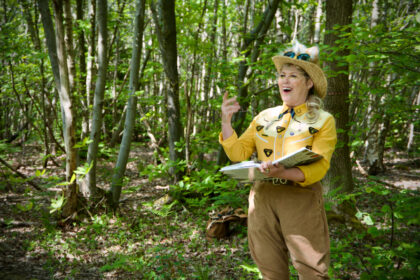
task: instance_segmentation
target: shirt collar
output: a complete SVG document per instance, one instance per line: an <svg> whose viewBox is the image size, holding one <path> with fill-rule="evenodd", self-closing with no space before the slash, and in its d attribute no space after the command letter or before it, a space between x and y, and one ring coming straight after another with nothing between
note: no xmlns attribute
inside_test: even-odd
<svg viewBox="0 0 420 280"><path fill-rule="evenodd" d="M302 115L308 111L307 107L306 102L302 104L295 107L293 107L294 111L297 116L301 116ZM290 110L290 107L285 104L284 103L281 111L283 115L286 111Z"/></svg>

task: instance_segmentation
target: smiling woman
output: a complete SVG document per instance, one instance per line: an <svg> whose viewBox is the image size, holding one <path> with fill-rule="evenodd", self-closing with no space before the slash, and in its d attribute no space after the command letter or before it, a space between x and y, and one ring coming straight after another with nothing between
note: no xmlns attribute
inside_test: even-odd
<svg viewBox="0 0 420 280"><path fill-rule="evenodd" d="M222 130L219 140L232 162L246 160L255 150L261 163L259 170L269 176L267 180L256 181L249 195L248 224L249 247L253 258L265 279L289 279L288 262L289 255L301 279L328 279L329 254L329 237L320 181L327 172L336 142L335 122L332 115L322 110L322 99L326 94L327 83L324 73L318 65L318 47L308 48L296 42L292 48L273 58L278 74L279 92L283 101L283 105L267 109L254 118L247 130L239 138L231 125L232 115L241 109L235 97L230 98L225 94L222 106ZM296 151L301 148L307 148L323 156L322 160L311 164L286 168L282 165L273 165L272 161ZM278 178L285 183L278 184Z"/></svg>

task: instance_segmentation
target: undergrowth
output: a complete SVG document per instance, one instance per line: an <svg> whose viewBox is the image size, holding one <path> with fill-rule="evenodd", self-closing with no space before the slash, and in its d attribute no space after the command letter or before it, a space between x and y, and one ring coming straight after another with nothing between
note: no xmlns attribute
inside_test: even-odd
<svg viewBox="0 0 420 280"><path fill-rule="evenodd" d="M27 255L44 259L43 268L53 279L124 279L261 279L260 275L249 254L246 227L238 227L233 235L226 239L209 241L205 237L205 230L209 212L220 210L227 206L240 207L247 211L247 196L250 186L223 177L216 169L210 165L193 170L179 182L160 194L169 194L173 199L158 207L154 202L159 197L155 195L152 200L138 200L136 196L148 190L147 184L128 186L122 191L127 200L121 202L120 212L115 214L99 211L63 229L54 224L49 208L40 207L33 194L25 192L28 201L16 203L12 206L16 214L31 213L39 217L42 222L34 238L24 241L24 248ZM419 274L420 264L419 236L420 208L418 191L390 188L373 181L357 182L357 189L351 194L331 193L328 201L337 204L348 202L357 210L355 217L363 226L357 227L347 223L330 223L331 245L331 266L329 272L331 279L416 279ZM150 179L150 183L159 178L167 178L167 166L159 165L155 166L149 165L139 171L139 176ZM298 279L296 272L291 265L292 279ZM13 227L11 219L5 220L6 226ZM52 195L46 191L43 196Z"/></svg>

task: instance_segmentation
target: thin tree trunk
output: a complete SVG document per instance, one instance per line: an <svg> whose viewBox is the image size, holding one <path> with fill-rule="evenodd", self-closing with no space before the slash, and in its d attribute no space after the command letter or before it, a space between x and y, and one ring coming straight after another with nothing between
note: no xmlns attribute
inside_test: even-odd
<svg viewBox="0 0 420 280"><path fill-rule="evenodd" d="M241 53L244 53L245 58L251 57L252 61L256 61L259 55L259 47L271 24L278 7L280 0L271 0L267 6L266 10L265 10L261 20L254 28L251 32L245 35L241 49ZM248 91L249 79L251 79L252 71L248 72L249 66L246 58L239 63L238 79L237 81L238 97L242 110L234 115L235 130L240 134L242 132L242 128L245 117L246 111L249 105L248 96ZM252 46L255 42L256 46Z"/></svg>
<svg viewBox="0 0 420 280"><path fill-rule="evenodd" d="M88 48L87 66L86 81L86 109L84 112L84 117L82 127L82 135L88 135L90 130L89 112L89 108L90 108L93 102L93 96L92 92L93 84L93 80L95 69L94 64L95 66L95 50L96 46L95 42L96 34L96 0L89 0L88 17L91 25L90 32Z"/></svg>
<svg viewBox="0 0 420 280"><path fill-rule="evenodd" d="M122 187L122 180L125 172L129 154L131 142L135 121L137 102L136 90L138 89L138 82L143 40L145 6L146 0L139 0L137 3L136 14L134 23L133 48L131 61L130 82L130 95L128 100L124 131L117 162L114 171L111 187L112 199L110 202L111 207L115 210L118 206Z"/></svg>
<svg viewBox="0 0 420 280"><path fill-rule="evenodd" d="M73 46L73 23L71 8L71 0L64 0L64 9L65 27L64 25L65 31L65 42L67 57L67 61L69 73L69 82L70 92L74 92L75 86L76 67L75 62L75 54Z"/></svg>
<svg viewBox="0 0 420 280"><path fill-rule="evenodd" d="M70 95L67 62L67 58L63 35L64 31L62 13L62 1L54 1L55 19L55 23L57 30L55 37L48 4L48 0L37 0L40 10L46 38L48 50L56 84L59 93L63 124L63 132L66 154L66 179L69 183L76 168L76 151L74 147L75 143L75 135L74 122L72 108L72 103ZM74 214L77 210L77 187L75 182L68 185L65 194L66 202L63 208L62 213L63 217L68 217Z"/></svg>
<svg viewBox="0 0 420 280"><path fill-rule="evenodd" d="M154 1L151 2L152 12L156 27L157 35L161 52L165 72L169 82L169 87L167 90L167 103L168 131L170 159L173 163L178 162L183 159L182 152L178 151L176 147L176 144L181 142L183 137L183 131L180 119L179 88L179 83L177 59L177 48L175 10L175 0L159 0L158 5L159 13L156 12ZM175 166L170 168L170 172L177 183L182 177L183 172Z"/></svg>
<svg viewBox="0 0 420 280"><path fill-rule="evenodd" d="M208 62L205 66L205 72L203 89L203 93L204 97L203 104L201 107L201 121L197 129L198 130L197 134L200 134L201 131L206 131L210 123L208 120L209 115L208 114L209 110L211 109L208 103L211 88L214 59L217 54L216 42L217 30L218 14L219 0L215 0L214 2L213 19L213 23L212 21L213 27L210 34L209 40L213 46L213 50L209 56ZM202 157L203 153L200 153L200 158Z"/></svg>
<svg viewBox="0 0 420 280"><path fill-rule="evenodd" d="M413 151L414 147L413 145L415 137L415 127L414 122L415 124L415 120L414 118L410 120L409 129L409 135L407 145L407 152L410 153ZM416 95L416 97L414 101L414 106L416 107L414 116L419 116L419 108L418 110L420 103L420 90Z"/></svg>
<svg viewBox="0 0 420 280"><path fill-rule="evenodd" d="M75 86L77 87L78 94L80 99L79 104L81 104L81 109L80 109L82 121L82 129L81 138L84 139L88 132L88 128L87 130L89 119L88 110L88 106L86 88L86 77L87 73L86 56L86 44L85 35L83 29L79 27L78 38L77 38L79 50L78 56L79 58L79 65L78 80ZM84 0L76 0L76 14L77 22L84 20Z"/></svg>
<svg viewBox="0 0 420 280"><path fill-rule="evenodd" d="M107 65L107 0L97 0L97 7L98 43L98 73L95 88L93 109L92 122L90 137L91 142L88 148L87 163L91 167L84 181L80 186L80 190L84 197L92 198L94 201L99 198L101 194L100 190L96 185L96 176L98 148L100 140L101 130L103 118L102 114L103 102L106 81Z"/></svg>
<svg viewBox="0 0 420 280"><path fill-rule="evenodd" d="M316 11L315 21L314 36L314 44L319 44L320 40L321 29L321 25L322 7L322 0L318 0Z"/></svg>
<svg viewBox="0 0 420 280"><path fill-rule="evenodd" d="M57 51L60 73L60 89L59 94L63 117L63 134L65 143L66 155L66 180L70 182L76 168L77 153L74 147L76 142L75 139L75 123L72 105L72 101L70 88L68 67L67 64L67 55L65 46L64 33L62 3L60 0L54 3L56 31L58 45ZM63 208L63 217L68 217L77 212L77 190L76 181L68 185L66 196L66 202Z"/></svg>
<svg viewBox="0 0 420 280"><path fill-rule="evenodd" d="M39 65L41 77L41 110L40 115L43 121L43 131L42 138L44 139L45 153L45 158L44 162L43 167L46 168L48 163L50 151L49 137L48 133L49 125L48 126L47 111L45 101L45 96L46 94L45 89L44 60L42 57ZM39 38L39 33L37 29L36 25L32 17L31 10L27 1L23 1L21 2L26 21L27 21L28 29L30 33L32 41L36 50L41 52L41 42Z"/></svg>
<svg viewBox="0 0 420 280"><path fill-rule="evenodd" d="M328 192L341 186L343 192L351 192L354 188L351 170L351 164L349 152L349 138L348 134L349 128L349 79L347 74L349 69L348 64L341 66L335 61L329 61L325 64L335 73L340 73L328 78L328 93L325 99L325 108L336 117L336 129L346 131L342 133L338 133L338 146L332 158L329 172L324 179L324 190ZM334 25L338 24L342 26L350 24L352 17L352 0L334 1L336 0L327 0L326 5L326 30L333 30ZM324 40L325 44L332 48L337 46L336 42L339 38L336 33L326 33ZM349 52L348 48L337 53L336 56L345 57Z"/></svg>
<svg viewBox="0 0 420 280"><path fill-rule="evenodd" d="M369 135L366 142L366 158L368 166L368 171L369 175L375 175L384 171L385 171L383 163L380 159L379 131L380 125L378 116L384 113L380 105L382 96L377 93L371 93L369 97L370 98L368 114L367 115L367 119L369 130ZM379 13L378 0L374 0L372 3L371 29L377 26L379 19ZM369 65L370 69L369 74L373 84L376 85L376 81L380 79L377 78L380 77L379 72L376 68L377 64L376 62L371 62Z"/></svg>
<svg viewBox="0 0 420 280"><path fill-rule="evenodd" d="M227 38L226 17L226 11L227 9L226 4L226 0L222 0L223 5L222 22L222 39L221 37L223 49L222 50L222 57L225 64L226 65L228 64L227 51ZM217 165L221 165L227 162L228 160L227 156L222 146L220 144L219 147L217 155ZM223 84L223 88L225 88L226 84Z"/></svg>
<svg viewBox="0 0 420 280"><path fill-rule="evenodd" d="M56 87L58 93L60 89L60 72L58 64L57 47L55 33L52 20L51 19L51 15L49 7L49 1L45 0L37 0L38 4L44 29L48 52Z"/></svg>
<svg viewBox="0 0 420 280"><path fill-rule="evenodd" d="M185 91L186 98L187 112L187 117L185 139L185 156L187 167L187 173L191 172L190 171L190 139L193 129L193 120L194 108L191 103L191 96L195 91L196 82L197 78L196 76L197 60L197 53L199 37L201 35L204 18L207 8L207 0L204 0L202 11L200 18L201 19L198 25L197 29L195 33L194 42L192 64L191 74L189 86Z"/></svg>

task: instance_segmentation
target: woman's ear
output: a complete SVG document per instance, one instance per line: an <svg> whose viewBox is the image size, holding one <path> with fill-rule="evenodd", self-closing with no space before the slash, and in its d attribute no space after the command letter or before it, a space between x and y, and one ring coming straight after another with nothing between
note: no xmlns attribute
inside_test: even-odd
<svg viewBox="0 0 420 280"><path fill-rule="evenodd" d="M307 82L307 87L309 91L314 85L313 81L311 80L313 79L308 79Z"/></svg>

